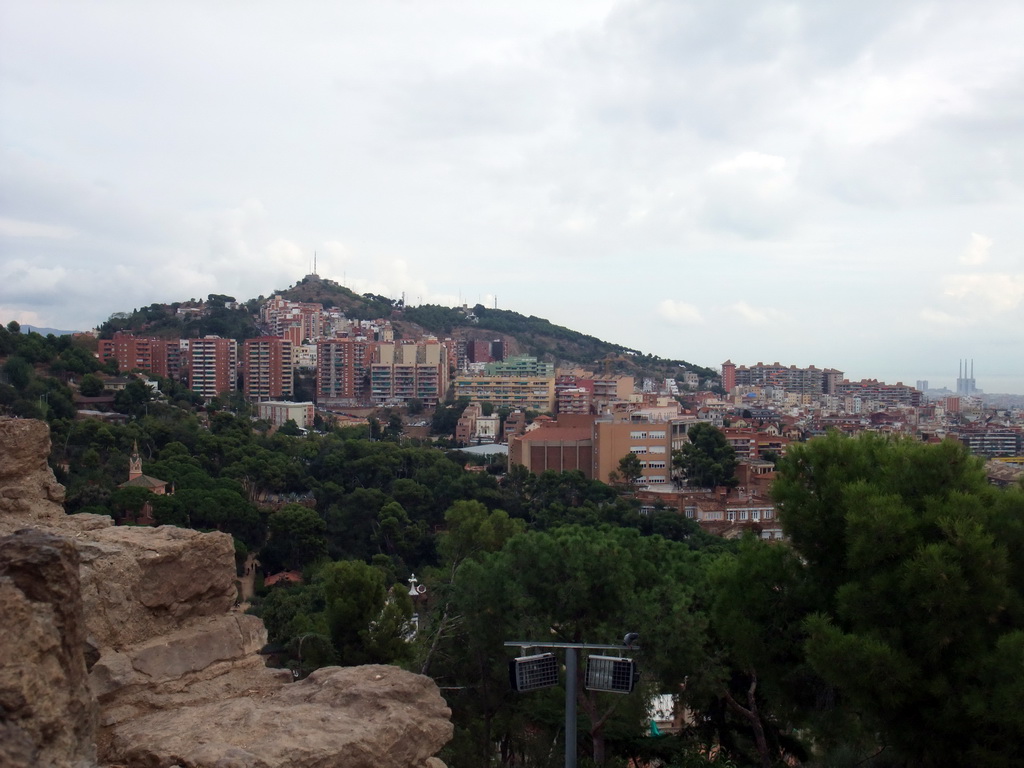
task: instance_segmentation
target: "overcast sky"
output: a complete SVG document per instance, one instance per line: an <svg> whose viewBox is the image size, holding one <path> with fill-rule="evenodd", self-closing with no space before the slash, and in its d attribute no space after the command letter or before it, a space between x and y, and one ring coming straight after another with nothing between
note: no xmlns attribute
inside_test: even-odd
<svg viewBox="0 0 1024 768"><path fill-rule="evenodd" d="M69 329L91 328L114 312L222 292L243 300L290 286L312 269L349 287L422 303L498 305L659 355L716 367L725 360L836 367L849 376L953 387L959 358L973 358L979 388L1024 394L1024 3L1014 0L962 2L688 0L457 2L443 0L130 2L5 0L0 10L0 320Z"/></svg>

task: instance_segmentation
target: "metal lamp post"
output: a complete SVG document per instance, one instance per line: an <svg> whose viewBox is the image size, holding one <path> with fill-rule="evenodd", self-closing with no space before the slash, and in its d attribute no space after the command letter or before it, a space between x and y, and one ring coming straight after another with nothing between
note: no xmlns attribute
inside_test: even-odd
<svg viewBox="0 0 1024 768"><path fill-rule="evenodd" d="M565 755L564 768L577 768L577 732L578 650L618 651L639 649L633 644L638 636L632 633L627 636L627 644L619 645L517 641L504 642L504 646L520 648L523 653L528 649L563 649L565 653L566 681L565 706ZM637 667L631 659L616 657L592 656L588 662L585 685L588 689L622 693L628 693L632 691L638 677ZM557 664L553 653L546 653L520 657L510 662L510 679L515 690L522 692L558 685Z"/></svg>

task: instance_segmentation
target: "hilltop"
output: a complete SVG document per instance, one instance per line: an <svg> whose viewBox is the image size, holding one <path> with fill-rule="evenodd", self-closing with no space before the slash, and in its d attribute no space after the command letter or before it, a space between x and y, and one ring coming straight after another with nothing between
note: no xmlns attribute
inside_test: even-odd
<svg viewBox="0 0 1024 768"><path fill-rule="evenodd" d="M607 373L620 373L639 377L674 377L684 368L693 371L703 378L716 375L714 370L682 360L664 359L555 324L544 318L523 315L511 310L487 308L479 304L470 309L428 304L412 307L405 306L402 301L371 293L359 294L333 281L311 273L290 287L271 292L288 300L322 304L325 309L338 309L352 319L389 319L401 338L418 338L428 334L444 337L461 334L473 339L501 339L510 354L528 354L561 366L577 366ZM255 318L266 298L262 296L240 303L230 296L211 294L206 301L193 299L169 304L154 304L132 312L115 314L100 326L101 337L109 337L117 330L168 338L193 338L211 334L240 339L251 338L261 333Z"/></svg>

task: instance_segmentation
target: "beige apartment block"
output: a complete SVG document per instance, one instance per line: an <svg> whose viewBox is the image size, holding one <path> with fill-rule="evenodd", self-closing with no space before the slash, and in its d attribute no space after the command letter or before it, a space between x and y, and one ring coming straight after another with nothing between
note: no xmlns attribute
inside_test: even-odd
<svg viewBox="0 0 1024 768"><path fill-rule="evenodd" d="M419 399L430 408L444 398L448 383L448 355L445 346L433 338L424 341L400 343L380 343L376 346L374 360L370 368L370 399L374 405L403 405L414 399Z"/></svg>
<svg viewBox="0 0 1024 768"><path fill-rule="evenodd" d="M456 399L464 397L473 401L490 402L497 408L507 406L513 409L532 410L543 412L553 412L555 408L555 376L537 377L470 375L464 375L456 378L454 382L454 394Z"/></svg>

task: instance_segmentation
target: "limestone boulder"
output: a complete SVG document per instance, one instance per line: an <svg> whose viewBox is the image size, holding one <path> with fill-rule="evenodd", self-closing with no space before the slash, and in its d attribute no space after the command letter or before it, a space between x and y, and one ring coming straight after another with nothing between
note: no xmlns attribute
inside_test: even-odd
<svg viewBox="0 0 1024 768"><path fill-rule="evenodd" d="M79 591L77 551L69 541L50 534L29 529L0 539L0 731L0 765L10 768L44 766L82 768L95 765L95 744L98 707L90 692L84 654L85 634Z"/></svg>
<svg viewBox="0 0 1024 768"><path fill-rule="evenodd" d="M184 765L194 768L304 768L335 766L346 768L427 768L441 763L432 757L452 736L451 714L432 680L393 667L373 666L319 669L304 680L246 696L135 718L113 727L108 757L129 765L156 768Z"/></svg>
<svg viewBox="0 0 1024 768"><path fill-rule="evenodd" d="M192 618L225 614L233 605L237 597L233 542L230 535L216 532L206 533L170 526L154 528L111 526L84 532L78 530L74 540L79 548L82 564L82 592L90 634L101 647L122 648L177 629Z"/></svg>
<svg viewBox="0 0 1024 768"><path fill-rule="evenodd" d="M11 533L15 529L11 526L23 527L34 522L59 521L63 516L64 488L56 481L47 463L50 450L49 426L37 420L3 418L0 422L0 443L2 459L0 463L0 533Z"/></svg>

